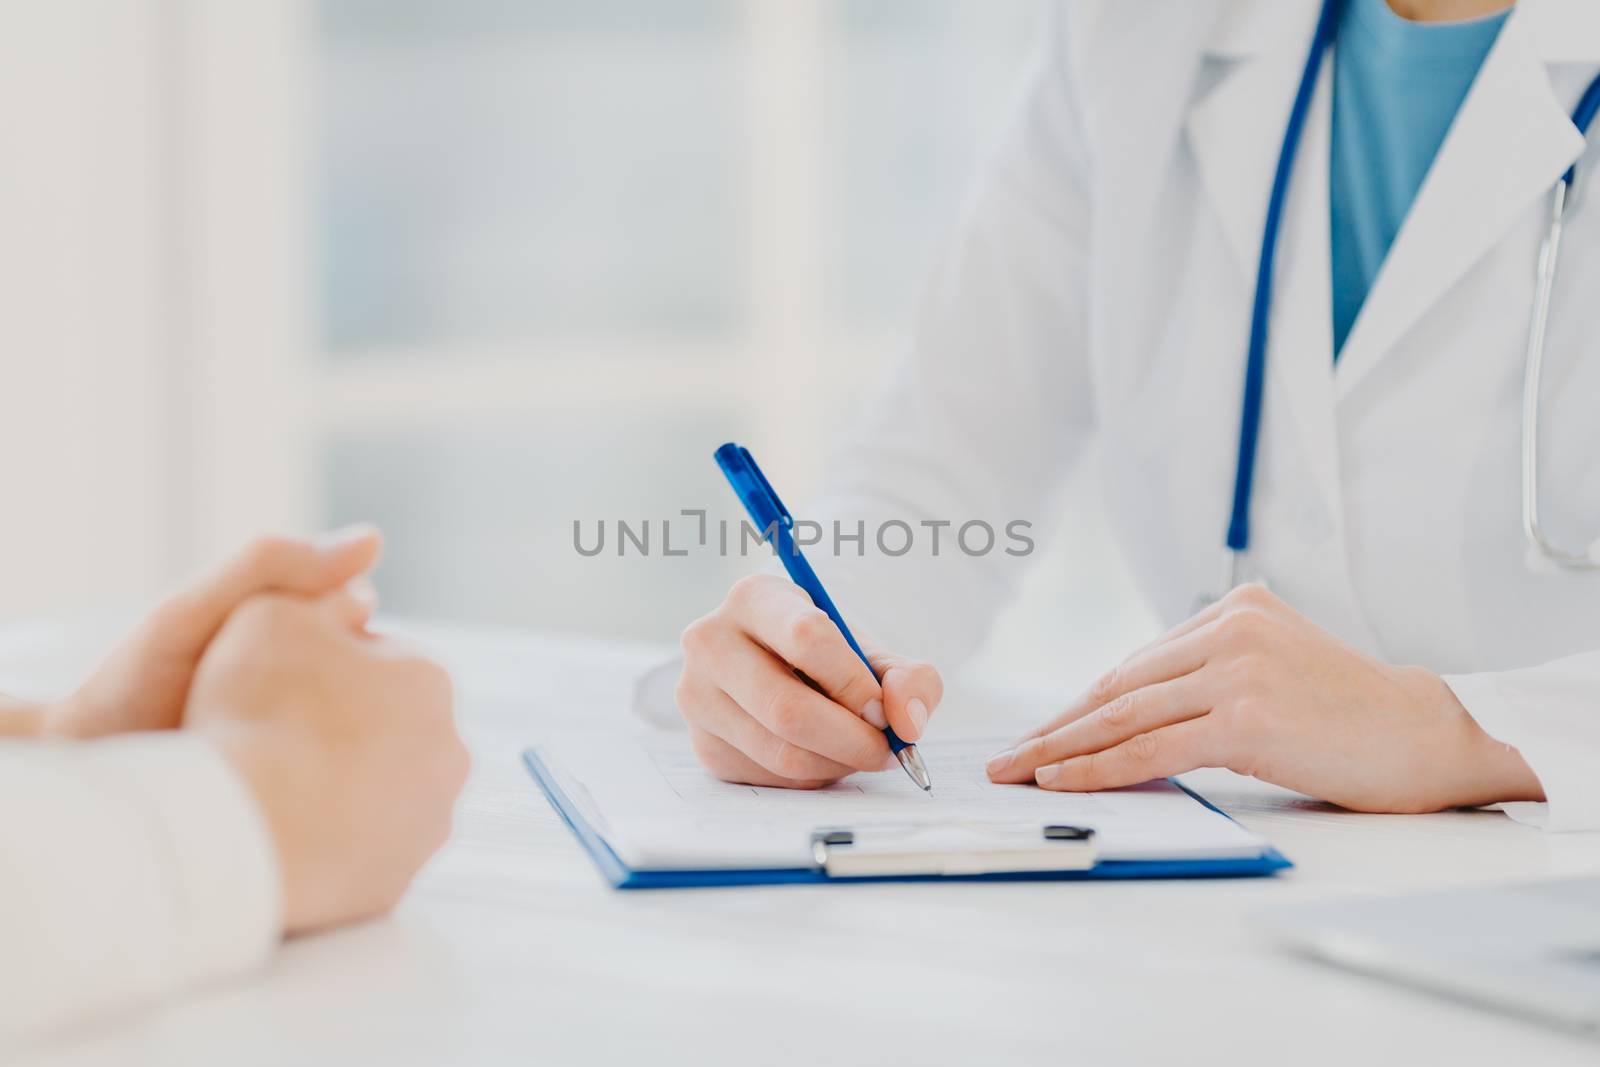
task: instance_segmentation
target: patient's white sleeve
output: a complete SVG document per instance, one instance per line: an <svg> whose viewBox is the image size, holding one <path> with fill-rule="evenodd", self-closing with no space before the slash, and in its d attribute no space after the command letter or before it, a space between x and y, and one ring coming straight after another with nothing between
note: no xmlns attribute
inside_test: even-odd
<svg viewBox="0 0 1600 1067"><path fill-rule="evenodd" d="M280 938L280 880L275 850L259 807L243 782L217 751L201 738L176 731L87 742L0 742L0 1049L20 1039L161 1000L179 991L250 970L266 960Z"/></svg>
<svg viewBox="0 0 1600 1067"><path fill-rule="evenodd" d="M1512 818L1551 830L1600 830L1600 652L1588 652L1529 668L1497 672L1445 676L1445 680L1466 709L1490 737L1516 748L1540 781L1547 798L1547 803L1511 803L1500 805Z"/></svg>

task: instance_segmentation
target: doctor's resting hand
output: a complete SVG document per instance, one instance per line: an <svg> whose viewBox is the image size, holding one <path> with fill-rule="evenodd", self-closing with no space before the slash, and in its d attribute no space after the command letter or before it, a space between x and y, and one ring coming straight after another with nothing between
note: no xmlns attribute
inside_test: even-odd
<svg viewBox="0 0 1600 1067"><path fill-rule="evenodd" d="M1241 586L1105 674L1062 713L988 761L988 777L1000 783L1032 782L1051 790L1090 791L1120 787L1204 767L1223 767L1361 812L1415 813L1500 802L1545 799L1539 782L1517 750L1486 735L1439 677L1420 667L1393 667L1352 649L1279 600L1262 585Z"/></svg>
<svg viewBox="0 0 1600 1067"><path fill-rule="evenodd" d="M840 631L798 586L784 578L763 574L741 578L718 608L690 625L681 636L685 664L676 691L676 704L687 721L696 754L710 772L723 780L754 785L819 788L857 771L875 771L897 766L882 731L887 723L908 743L920 739L943 694L943 682L934 667L879 649L864 637L860 643L882 679L881 685L848 645Z"/></svg>

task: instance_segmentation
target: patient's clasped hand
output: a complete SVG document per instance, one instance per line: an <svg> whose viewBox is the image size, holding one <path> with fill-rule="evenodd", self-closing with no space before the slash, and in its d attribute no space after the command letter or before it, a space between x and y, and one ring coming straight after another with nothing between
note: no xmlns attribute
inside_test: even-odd
<svg viewBox="0 0 1600 1067"><path fill-rule="evenodd" d="M400 641L367 630L376 597L366 576L382 550L377 530L356 526L315 540L263 539L154 608L71 696L49 703L0 702L0 854L9 858L0 896L0 1039L140 1002L259 963L281 937L373 916L395 905L422 864L445 841L469 759L453 725L451 680L443 669Z"/></svg>

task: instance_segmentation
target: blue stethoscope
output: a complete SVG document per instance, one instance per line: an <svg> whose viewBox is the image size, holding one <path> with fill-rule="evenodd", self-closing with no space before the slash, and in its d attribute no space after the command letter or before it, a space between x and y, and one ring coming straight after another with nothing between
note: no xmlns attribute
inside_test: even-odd
<svg viewBox="0 0 1600 1067"><path fill-rule="evenodd" d="M1270 194L1253 301L1233 497L1226 541L1224 588L1230 589L1239 583L1241 560L1249 544L1249 508L1261 414L1275 254L1292 169L1317 81L1327 50L1335 38L1344 0L1324 0L1287 126ZM1525 366L1522 423L1522 500L1524 533L1534 554L1546 564L1566 570L1600 570L1600 538L1587 551L1575 552L1554 546L1544 537L1539 518L1538 436L1540 380L1552 291L1564 217L1576 202L1574 164L1554 187L1547 235L1541 248ZM1587 87L1571 119L1585 137L1600 105L1600 80L1599 76Z"/></svg>

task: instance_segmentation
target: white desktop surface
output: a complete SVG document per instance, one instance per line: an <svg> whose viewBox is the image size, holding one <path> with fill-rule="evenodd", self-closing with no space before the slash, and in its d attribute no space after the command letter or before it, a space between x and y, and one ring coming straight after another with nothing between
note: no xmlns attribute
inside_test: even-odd
<svg viewBox="0 0 1600 1067"><path fill-rule="evenodd" d="M1280 952L1254 932L1251 913L1290 901L1600 872L1600 834L1547 835L1489 811L1413 816L1360 816L1225 772L1198 772L1183 780L1282 849L1298 866L1273 879L1174 882L801 886L622 893L609 888L522 768L520 751L560 724L628 716L633 678L666 651L503 631L413 627L454 668L460 716L476 761L452 838L392 917L287 945L262 974L11 1057L14 1067L77 1065L456 1064L960 1064L1032 1062L1087 1064L1541 1064L1600 1064L1600 1043L1326 968ZM91 658L96 643L51 626L0 631L0 686L55 688ZM979 724L986 702L956 688L925 743L936 746L943 723ZM1050 706L1017 699L990 713L1021 726Z"/></svg>

